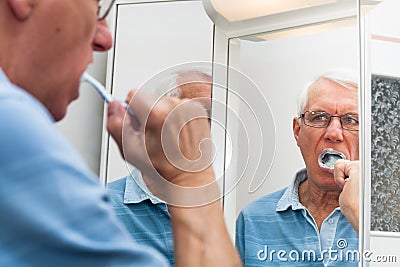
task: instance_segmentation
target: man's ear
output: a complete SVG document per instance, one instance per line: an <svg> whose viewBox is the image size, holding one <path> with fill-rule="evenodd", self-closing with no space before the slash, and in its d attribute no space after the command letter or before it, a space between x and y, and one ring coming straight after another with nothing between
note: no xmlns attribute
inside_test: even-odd
<svg viewBox="0 0 400 267"><path fill-rule="evenodd" d="M300 119L296 117L295 118L294 116L292 125L293 127L293 133L296 140L296 144L298 140L298 137L300 129Z"/></svg>
<svg viewBox="0 0 400 267"><path fill-rule="evenodd" d="M31 14L34 8L35 4L34 5L35 0L6 0L8 3L13 13L18 20L23 21L27 19Z"/></svg>

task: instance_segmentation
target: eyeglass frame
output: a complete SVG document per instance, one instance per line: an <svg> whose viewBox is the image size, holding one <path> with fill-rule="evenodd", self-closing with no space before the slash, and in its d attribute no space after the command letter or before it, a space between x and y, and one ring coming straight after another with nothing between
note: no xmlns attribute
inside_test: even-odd
<svg viewBox="0 0 400 267"><path fill-rule="evenodd" d="M339 119L342 129L350 131L359 131L359 129L350 129L346 128L343 126L342 117L348 116L350 115L354 115L358 117L358 114L348 113L341 115L332 115L329 113L324 111L320 111L306 110L308 111L303 111L305 112L301 114L300 113L298 118L300 119L304 118L304 125L314 128L328 128L332 120L332 118L339 118ZM324 113L328 115L329 115L329 119L326 125L327 126L318 126L310 125L306 123L305 114L308 112L315 112Z"/></svg>
<svg viewBox="0 0 400 267"><path fill-rule="evenodd" d="M115 2L115 0L111 0L109 5L104 13L100 17L100 11L102 7L101 4L100 6L101 1L98 1L98 9L97 13L98 17L98 21L104 20L109 13L112 7Z"/></svg>

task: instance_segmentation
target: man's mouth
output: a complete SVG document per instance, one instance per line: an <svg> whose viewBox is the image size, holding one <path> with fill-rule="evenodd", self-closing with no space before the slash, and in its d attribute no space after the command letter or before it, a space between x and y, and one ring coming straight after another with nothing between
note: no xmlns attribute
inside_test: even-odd
<svg viewBox="0 0 400 267"><path fill-rule="evenodd" d="M338 151L333 150L332 148L327 148L329 149L326 149L319 155L318 160L319 166L325 171L332 173L334 172L334 166L335 162L339 159L346 159L346 156L342 153Z"/></svg>

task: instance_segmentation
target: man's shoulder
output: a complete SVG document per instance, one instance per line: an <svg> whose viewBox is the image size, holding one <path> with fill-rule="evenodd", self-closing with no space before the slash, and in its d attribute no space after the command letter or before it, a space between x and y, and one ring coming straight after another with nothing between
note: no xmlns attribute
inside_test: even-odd
<svg viewBox="0 0 400 267"><path fill-rule="evenodd" d="M243 209L241 213L247 216L252 215L262 214L264 215L270 212L275 212L277 204L283 195L285 191L288 188L284 188L277 191L263 196L250 203L246 206Z"/></svg>
<svg viewBox="0 0 400 267"><path fill-rule="evenodd" d="M125 192L126 182L127 176L126 176L112 182L107 183L106 187L108 196L112 205L114 206L119 205L124 202L123 201Z"/></svg>
<svg viewBox="0 0 400 267"><path fill-rule="evenodd" d="M39 100L34 97L24 90L15 86L9 85L0 84L0 103L1 101L0 109L4 111L0 113L1 114L5 115L4 119L8 119L12 120L16 117L21 116L29 118L35 115L35 119L41 118L45 118L46 121L52 123L51 119L49 120L50 115L48 111Z"/></svg>
<svg viewBox="0 0 400 267"><path fill-rule="evenodd" d="M37 100L21 89L11 90L9 87L7 92L0 94L0 120L7 131L0 131L0 157L5 165L8 165L9 169L12 173L17 174L19 169L14 167L19 164L22 168L27 169L34 165L32 173L42 168L50 176L52 171L54 171L53 175L60 175L59 169L69 173L69 174L76 173L93 176L81 156L59 131L47 109ZM56 179L51 180L56 182Z"/></svg>
<svg viewBox="0 0 400 267"><path fill-rule="evenodd" d="M123 177L114 181L107 183L107 187L106 185L108 191L123 192L124 192L126 183L127 176Z"/></svg>

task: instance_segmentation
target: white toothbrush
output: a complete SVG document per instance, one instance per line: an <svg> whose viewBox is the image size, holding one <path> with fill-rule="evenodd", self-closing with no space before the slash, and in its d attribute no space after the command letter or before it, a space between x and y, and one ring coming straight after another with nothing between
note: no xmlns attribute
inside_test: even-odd
<svg viewBox="0 0 400 267"><path fill-rule="evenodd" d="M113 101L117 101L121 103L121 104L127 111L131 116L135 117L137 121L139 121L138 120L135 114L130 108L128 104L124 101L116 99L115 97L110 94L102 84L89 74L86 72L82 75L81 80L82 82L86 82L90 84L99 94L104 100L107 104Z"/></svg>

